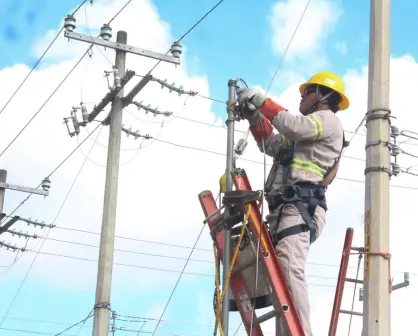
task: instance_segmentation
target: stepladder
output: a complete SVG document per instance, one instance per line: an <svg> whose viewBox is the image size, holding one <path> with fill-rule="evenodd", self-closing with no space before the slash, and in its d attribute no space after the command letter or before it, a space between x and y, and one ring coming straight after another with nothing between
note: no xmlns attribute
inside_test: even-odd
<svg viewBox="0 0 418 336"><path fill-rule="evenodd" d="M345 286L345 282L354 282L356 285L363 282L360 280L347 278L347 273L349 261L350 253L353 249L361 253L364 249L353 247L352 245L354 230L351 228L347 228L342 252L341 259L334 300L329 329L328 336L336 336L337 332L338 322L340 314L347 314L352 315L362 316L362 313L351 311L345 310L341 310L342 300Z"/></svg>
<svg viewBox="0 0 418 336"><path fill-rule="evenodd" d="M224 255L224 230L227 228L231 230L231 267L223 291L230 290L230 311L239 311L247 335L264 336L260 324L272 318L281 318L290 335L295 336L305 335L299 317L275 252L266 223L262 219L259 207L263 199L262 193L258 191L253 191L246 173L244 169L235 168L232 172L232 178L236 190L226 192L222 199L222 205L219 209L211 191L206 190L200 193L198 197L201 205L213 240L215 253L222 263ZM272 310L258 318L254 310L269 307L273 306ZM221 323L219 316L221 299L216 306L217 323Z"/></svg>

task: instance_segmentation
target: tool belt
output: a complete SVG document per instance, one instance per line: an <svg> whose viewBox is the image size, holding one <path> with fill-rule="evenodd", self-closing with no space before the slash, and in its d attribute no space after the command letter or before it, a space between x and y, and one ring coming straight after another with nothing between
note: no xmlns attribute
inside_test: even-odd
<svg viewBox="0 0 418 336"><path fill-rule="evenodd" d="M283 210L284 205L280 210L277 218L276 227L271 228L270 233L274 246L282 239L288 236L301 233L302 232L310 232L310 241L311 245L315 241L316 231L317 229L314 217L317 206L321 206L326 212L327 208L325 194L325 190L314 184L305 182L282 187L278 192L271 192L265 195L269 208L270 212L282 205L291 204L295 205L305 222L305 223L297 225L284 229L280 233L276 234L280 220L282 210Z"/></svg>

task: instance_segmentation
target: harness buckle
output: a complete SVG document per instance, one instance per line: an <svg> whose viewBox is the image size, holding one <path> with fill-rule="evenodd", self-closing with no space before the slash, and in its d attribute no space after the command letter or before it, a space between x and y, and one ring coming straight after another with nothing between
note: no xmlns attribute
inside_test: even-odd
<svg viewBox="0 0 418 336"><path fill-rule="evenodd" d="M283 201L287 203L287 202L291 202L300 201L301 199L301 190L300 186L296 185L286 185L288 186L283 186L279 192Z"/></svg>

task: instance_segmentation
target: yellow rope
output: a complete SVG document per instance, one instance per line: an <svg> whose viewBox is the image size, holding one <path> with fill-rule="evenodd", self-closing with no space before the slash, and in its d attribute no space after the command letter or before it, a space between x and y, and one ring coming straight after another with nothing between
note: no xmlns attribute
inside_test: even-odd
<svg viewBox="0 0 418 336"><path fill-rule="evenodd" d="M226 277L222 292L222 295L220 295L220 286L218 278L219 278L219 265L217 256L217 252L215 242L213 246L214 248L215 263L216 271L216 284L217 306L217 310L216 317L218 324L219 331L221 336L225 336L222 328L221 319L222 303L224 299L226 291L228 288L229 283L232 272L235 265L236 261L239 251L244 235L247 224L250 217L251 210L251 206L252 205L248 204L247 212L244 220L239 239L232 258L229 270ZM215 330L215 336L217 331Z"/></svg>

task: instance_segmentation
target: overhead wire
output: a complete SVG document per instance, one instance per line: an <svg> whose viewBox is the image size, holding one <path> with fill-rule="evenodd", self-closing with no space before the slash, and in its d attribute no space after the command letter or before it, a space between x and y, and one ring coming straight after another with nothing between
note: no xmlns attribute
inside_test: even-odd
<svg viewBox="0 0 418 336"><path fill-rule="evenodd" d="M87 320L93 315L93 310L91 310L87 317L76 323L71 325L62 331L57 333L51 332L44 332L32 330L19 329L9 328L4 328L0 326L0 330L14 331L24 333L28 333L37 335L54 336L77 336L82 327L90 327L91 329L91 326L86 326L84 325ZM12 319L24 321L29 322L36 322L61 325L65 323L54 322L50 321L43 321L31 319L20 318L16 318L0 317L4 320L5 319ZM71 329L76 327L81 324L80 328L76 334L68 335L70 334L65 334L65 332L71 330Z"/></svg>
<svg viewBox="0 0 418 336"><path fill-rule="evenodd" d="M76 63L49 96L46 100L37 111L29 120L25 125L12 140L3 150L0 154L0 158L24 131L42 110L55 94L68 78L81 62L84 58L90 52L94 45L92 42L89 47L79 59ZM108 25L115 20L118 15L132 2L132 0L128 0L126 4L108 21ZM99 38L99 36L95 39Z"/></svg>
<svg viewBox="0 0 418 336"><path fill-rule="evenodd" d="M167 301L159 318L156 326L152 333L152 336L154 336L168 307L172 299L180 281L183 274L194 251L194 246L195 248L205 228L205 225L202 225L202 227L195 242L185 263L179 275L173 288Z"/></svg>
<svg viewBox="0 0 418 336"><path fill-rule="evenodd" d="M224 0L221 0L216 4L207 12L185 33L176 41L179 42L181 41L197 27L202 21L218 7ZM152 73L151 72L155 70L155 69L161 62L161 60L159 60L151 69L148 73L148 75ZM166 56L168 54L171 49L171 48L166 52Z"/></svg>
<svg viewBox="0 0 418 336"><path fill-rule="evenodd" d="M43 246L46 240L45 238L41 244L39 248L35 253L35 256L32 261L28 269L15 294L4 315L7 316L11 309L23 286L27 279L29 274L33 267L37 258L40 253ZM85 159L82 164L65 197L53 221L54 224L61 213L62 210L67 201L70 194L84 167L87 160ZM53 172L48 176L51 176L60 166L61 168L62 163L60 163L57 168L53 170ZM5 320L4 317L0 323L0 328L3 324ZM90 149L89 153L91 152L95 144L93 143ZM51 231L51 227L45 237L46 239ZM74 151L63 161L64 163L67 159L67 158L71 156ZM100 123L93 132L100 126L104 127Z"/></svg>
<svg viewBox="0 0 418 336"><path fill-rule="evenodd" d="M170 273L182 275L188 275L206 277L214 277L214 273L206 273L194 271L190 271L176 270L157 267L141 265L127 263L121 262L114 262L113 265L118 266L140 269L159 272ZM48 252L42 252L27 250L27 252L35 253L39 255L43 255L53 257L59 257L74 260L90 262L94 263L98 263L98 260L85 257L81 257L68 255L60 253ZM325 287L334 288L337 286L333 284L315 283L308 283L309 286L316 287ZM329 277L313 275L307 275L307 277L317 279L326 280L330 280L334 281L337 279L334 277ZM348 288L355 288L353 287L345 287Z"/></svg>
<svg viewBox="0 0 418 336"><path fill-rule="evenodd" d="M358 130L358 128L354 134L355 136L356 134ZM164 142L165 141L159 140L156 141ZM219 5L222 1L221 1L217 4ZM171 294L169 301L170 300L172 296ZM0 153L0 156L4 153L4 151L1 155ZM177 281L176 285L176 287L178 283ZM164 143L168 143L170 142L166 142ZM180 275L179 280L181 276L182 275ZM265 163L264 166L266 166ZM172 144L171 142L170 144ZM205 149L204 151L206 151ZM358 180L357 182L359 182ZM85 0L85 2L86 2L86 1ZM129 0L129 2L130 2L130 1ZM188 31L188 33L189 33L189 32ZM187 34L187 33L186 32L186 34ZM154 66L154 68L155 68L155 67ZM276 72L277 72L277 71L276 70ZM273 79L274 79L274 78L273 77ZM271 85L271 84L270 83L270 85ZM269 85L269 87L270 87L270 86ZM206 98L207 98L207 97L206 96ZM0 111L0 113L1 113L1 112ZM363 122L363 121L362 120L362 122ZM360 123L360 125L361 125L361 124ZM354 137L354 136L353 135L353 137ZM78 145L78 147L79 147L79 146ZM189 148L190 148L190 147L189 146ZM7 149L7 148L6 147L6 149ZM199 234L199 236L200 236L200 235ZM186 262L186 264L187 264L187 263ZM168 306L168 303L167 304ZM1 325L0 324L0 326L1 326ZM158 328L158 325L157 326ZM154 333L153 334L154 336Z"/></svg>
<svg viewBox="0 0 418 336"><path fill-rule="evenodd" d="M295 29L287 46L278 64L270 82L265 93L265 97L266 97L270 89L287 53L289 49L307 10L309 6L311 0L308 0L304 10L299 20ZM263 162L263 192L262 190L264 196L264 191L266 179L266 166L267 168L266 160L266 156L264 138L264 131L262 123L261 118L259 118L259 124L261 128L262 136ZM256 259L255 263L256 265L254 287L254 293L257 292L259 272L258 268L259 264L259 253L261 242L261 236L260 234L257 240ZM250 336L252 336L254 319L255 315L255 311L253 308L250 326ZM264 209L264 202L262 199L261 204L261 217L260 226L263 225ZM253 306L257 305L256 304L256 297L254 297L254 301ZM242 80L243 84L248 87L248 85ZM261 228L259 232L261 232Z"/></svg>
<svg viewBox="0 0 418 336"><path fill-rule="evenodd" d="M13 99L18 92L27 80L43 59L57 39L61 34L64 28L65 27L62 27L47 47L40 57L32 67L28 74L26 76L23 80L18 87L7 101L0 111L0 115L2 113ZM75 15L78 11L86 2L91 0L84 0L72 13L71 15Z"/></svg>
<svg viewBox="0 0 418 336"><path fill-rule="evenodd" d="M156 241L148 240L125 236L116 235L115 238L125 240L142 243L151 244L182 249L193 249L196 251L208 252L213 253L213 249L194 247L185 245L181 245ZM72 232L76 232L95 235L100 235L100 233L98 232L91 231L73 228L69 228L60 226L55 226L53 230L63 230ZM140 252L134 252L130 250L121 250L115 249L115 251L126 252L131 252L144 255L157 257L179 259L184 260L188 258L176 257L169 255L155 254ZM337 264L332 264L313 262L309 262L306 264L317 266L334 267L338 268L341 266ZM54 241L72 244L80 244L77 242L74 242L52 238L47 238ZM213 261L209 261L198 259L194 259L190 258L189 261L200 262L204 262L213 263ZM393 273L404 273L404 271L400 271L394 270ZM410 273L409 275L418 276L418 273ZM81 245L86 245L84 243L80 243ZM350 268L356 268L348 266ZM93 245L90 247L94 247Z"/></svg>
<svg viewBox="0 0 418 336"><path fill-rule="evenodd" d="M221 0L207 12L185 33L176 41L178 42L182 41L188 34L189 34L206 18L225 0ZM160 320L161 320L174 294L179 282L181 278L182 273L181 273L177 280L173 290L168 300L160 317ZM160 59L150 70L147 75L150 75L155 68L161 63ZM196 240L195 245L196 245L203 231L204 227L205 226L203 226ZM160 322L161 321L159 321L152 334L154 336L156 332ZM183 271L187 265L186 261ZM166 52L167 55L171 48Z"/></svg>
<svg viewBox="0 0 418 336"><path fill-rule="evenodd" d="M181 148L199 151L212 154L221 156L225 156L227 154L223 153L205 149L191 146L178 144L165 140L158 139L154 139L155 141ZM349 181L357 183L366 183L364 182L365 181L348 178L338 177L338 176L334 178L337 180ZM390 186L396 188L408 189L413 190L418 190L418 187L404 186L391 184ZM258 161L241 157L240 160L257 164L265 164L262 162ZM365 161L362 159L349 156L344 156L347 158L354 159L354 160ZM266 163L267 167L272 165Z"/></svg>
<svg viewBox="0 0 418 336"><path fill-rule="evenodd" d="M80 143L61 161L47 177L48 178L52 176L71 156L77 151L80 146L84 144L84 142L90 137L88 136ZM19 203L19 205L6 217L10 217L13 214L22 206L26 203L26 201L34 194L29 194L26 198ZM99 124L91 133L90 131L90 135L94 133L101 125ZM41 185L41 182L37 187L38 189ZM6 219L3 219L3 220L2 224Z"/></svg>
<svg viewBox="0 0 418 336"><path fill-rule="evenodd" d="M115 248L114 251L117 252L128 253L138 255L142 255L152 257L179 260L186 260L186 266L189 261L201 263L214 264L213 260L194 259L190 257L195 251L194 247L191 247L191 251L188 257L181 257L165 254L159 254L144 252L135 251L130 249L121 249ZM93 248L99 248L99 246L82 242L77 242L71 241L52 238L45 238L45 239L53 241L60 243L69 244ZM333 277L320 276L314 275L306 275L309 277L321 279L333 280L337 280L337 278ZM30 252L36 252L32 250L28 249L26 250ZM184 266L183 272L185 268ZM140 265L137 266L140 267Z"/></svg>
<svg viewBox="0 0 418 336"><path fill-rule="evenodd" d="M80 321L68 327L62 331L55 334L52 336L63 336L64 333L69 330L76 327L77 326L81 324L81 327L84 326L85 322L90 318L93 316L94 310L93 308L86 317ZM72 336L77 336L79 333L81 329L82 328L79 328L77 334L76 334Z"/></svg>

